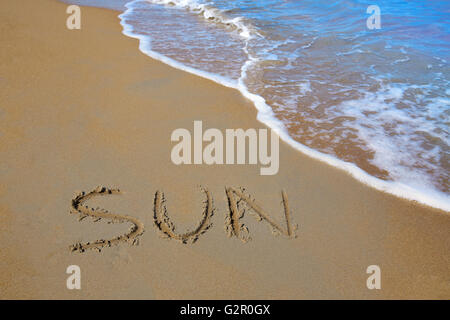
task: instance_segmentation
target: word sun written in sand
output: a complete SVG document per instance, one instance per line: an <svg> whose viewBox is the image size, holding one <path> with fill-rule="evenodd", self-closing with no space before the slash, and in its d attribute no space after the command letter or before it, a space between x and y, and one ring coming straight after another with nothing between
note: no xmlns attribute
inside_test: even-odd
<svg viewBox="0 0 450 320"><path fill-rule="evenodd" d="M287 195L284 191L280 192L284 209L285 228L278 223L257 204L254 199L247 194L244 188L236 189L228 186L225 190L228 201L228 210L225 221L225 227L228 237L236 237L244 242L251 240L248 228L241 221L247 212L251 213L258 221L265 221L271 228L273 234L277 235L281 234L289 238L296 238L295 231L298 226L292 224ZM124 242L133 245L138 244L138 237L144 233L145 228L142 222L131 216L111 213L104 209L85 206L86 201L98 196L121 194L120 190L103 187L98 187L90 192L79 192L72 200L70 213L79 215L79 221L89 217L95 222L105 219L110 223L130 223L131 227L127 233L108 240L102 239L93 242L79 243L70 246L71 251L83 252L90 248L100 252L103 248ZM193 230L185 233L177 233L174 223L170 219L166 206L165 194L161 191L156 191L154 199L153 221L156 228L162 237L179 241L185 244L197 242L198 238L212 227L212 218L215 212L212 195L206 188L202 188L205 198L203 205L203 211L201 220Z"/></svg>

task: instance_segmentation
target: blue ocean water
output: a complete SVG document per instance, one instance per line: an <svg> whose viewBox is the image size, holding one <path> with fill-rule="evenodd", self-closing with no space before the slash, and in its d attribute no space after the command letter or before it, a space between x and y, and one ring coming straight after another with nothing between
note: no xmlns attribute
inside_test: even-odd
<svg viewBox="0 0 450 320"><path fill-rule="evenodd" d="M275 0L244 1L240 0L138 0L132 1L80 0L70 2L115 8L125 12L119 15L126 34L141 39L141 49L149 55L181 69L201 75L237 89L254 102L259 111L259 119L277 130L286 141L304 152L347 170L359 179L380 189L441 207L450 208L449 175L450 142L449 135L450 111L450 1L422 1L380 0L376 1L348 0L329 1L321 0L305 0L301 1ZM366 9L374 3L380 8L380 29L368 29L366 22L370 15Z"/></svg>

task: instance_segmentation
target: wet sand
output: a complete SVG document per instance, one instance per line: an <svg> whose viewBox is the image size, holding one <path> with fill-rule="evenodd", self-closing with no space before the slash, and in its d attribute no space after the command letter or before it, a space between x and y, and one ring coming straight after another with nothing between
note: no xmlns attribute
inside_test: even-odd
<svg viewBox="0 0 450 320"><path fill-rule="evenodd" d="M260 176L260 165L174 165L170 160L172 131L178 128L193 129L193 120L202 120L204 128L265 128L257 121L254 106L236 91L175 69L147 57L138 50L138 41L122 35L116 11L82 7L82 30L66 29L66 5L55 1L1 1L0 102L0 298L63 299L116 298L137 299L249 299L358 298L362 299L397 298L450 298L450 214L377 191L356 181L346 173L305 156L280 141L280 169L276 176ZM240 223L245 224L252 239L245 243L235 236L228 238L226 230L230 208L226 188L241 188L281 227L286 228L282 190L286 191L292 224L298 224L295 238L282 234L274 236L267 221L258 222L250 207ZM95 216L78 221L82 214L73 208L72 201L80 191L89 192L99 186L121 189L121 193L88 199L85 205L107 209L112 215L133 217L120 223L108 224L108 216L94 224ZM136 221L142 223L144 231L135 241L122 241L98 250L69 250L72 245L130 234ZM67 290L65 270L70 264L81 267L81 290ZM155 205L163 192L165 199L166 214L177 228L155 227L154 217L164 220L162 212L155 214ZM366 269L370 264L381 267L381 290L368 290ZM194 243L184 243L170 234L186 234L200 226L204 218L207 222Z"/></svg>

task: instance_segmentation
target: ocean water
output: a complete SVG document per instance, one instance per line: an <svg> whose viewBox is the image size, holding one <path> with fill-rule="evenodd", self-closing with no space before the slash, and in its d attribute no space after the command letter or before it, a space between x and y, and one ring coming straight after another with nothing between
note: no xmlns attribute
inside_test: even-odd
<svg viewBox="0 0 450 320"><path fill-rule="evenodd" d="M450 117L450 1L420 1L380 0L375 2L359 0L305 0L301 1L273 0L246 1L238 0L137 0L133 1L113 0L77 0L70 3L108 7L122 11L120 18L126 35L140 39L140 49L150 56L183 70L197 74L238 90L254 102L259 112L258 119L276 130L282 138L294 147L311 156L348 171L356 178L378 189L450 211L449 171L450 147L449 131ZM379 5L381 12L381 29L368 30L366 22L370 15L366 9L373 4Z"/></svg>

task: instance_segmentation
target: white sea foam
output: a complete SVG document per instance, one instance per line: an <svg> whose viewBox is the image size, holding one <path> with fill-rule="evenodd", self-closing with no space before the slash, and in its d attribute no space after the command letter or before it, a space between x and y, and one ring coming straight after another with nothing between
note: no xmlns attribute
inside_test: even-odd
<svg viewBox="0 0 450 320"><path fill-rule="evenodd" d="M434 181L441 172L438 165L441 161L441 154L437 146L423 154L422 150L423 138L424 133L443 144L449 145L448 137L445 131L444 121L441 123L436 120L450 104L446 99L438 98L427 102L428 108L423 111L415 110L413 115L410 109L397 108L397 105L405 100L405 96L409 90L414 90L414 86L405 85L401 86L385 85L380 80L381 86L376 92L367 92L359 99L345 101L336 108L340 113L355 119L352 123L352 128L356 130L359 137L369 149L375 151L374 156L371 162L379 168L389 171L389 175L393 180L401 182L413 187L432 189ZM422 168L427 167L427 172L420 170L413 170L409 168ZM435 130L440 126L443 130Z"/></svg>
<svg viewBox="0 0 450 320"><path fill-rule="evenodd" d="M201 15L204 19L213 21L217 23L220 23L226 26L230 26L234 27L243 38L249 39L257 34L252 31L252 27L244 23L242 17L231 18L227 17L225 13L221 10L215 8L207 3L201 3L195 0L146 0L149 2L157 4L169 5L189 10L194 13Z"/></svg>
<svg viewBox="0 0 450 320"><path fill-rule="evenodd" d="M289 145L308 156L345 171L359 181L378 190L400 197L450 212L450 197L441 192L424 189L417 186L413 187L401 182L382 180L370 175L352 163L346 162L308 147L293 139L289 134L284 124L276 118L272 109L266 102L264 98L249 91L245 83L248 71L254 64L258 63L259 59L250 55L247 49L248 41L243 49L248 54L249 58L241 68L241 76L237 81L185 65L160 53L153 51L151 47L151 39L147 36L136 33L132 25L126 23L125 19L133 13L134 4L144 1L142 0L135 0L126 4L126 11L119 15L124 35L140 40L139 49L150 57L163 62L173 67L202 77L213 81L225 86L239 90L244 96L253 102L258 112L257 119L271 128ZM233 25L243 38L249 39L253 36L258 34L242 22L242 18L236 18L230 19L224 16L222 12L194 0L145 0L155 3L176 6L180 8L185 8L203 15L207 19ZM394 90L390 93L394 99L403 93ZM305 87L305 92L309 88Z"/></svg>

